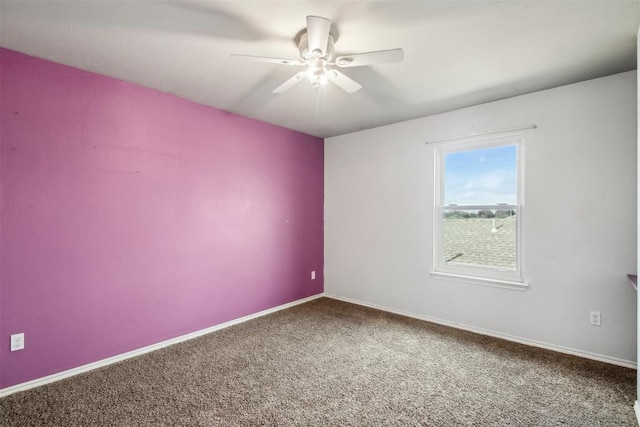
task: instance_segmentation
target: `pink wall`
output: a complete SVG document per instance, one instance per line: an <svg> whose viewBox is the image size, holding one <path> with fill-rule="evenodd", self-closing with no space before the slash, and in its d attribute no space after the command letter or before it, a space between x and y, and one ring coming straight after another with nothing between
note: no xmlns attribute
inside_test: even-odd
<svg viewBox="0 0 640 427"><path fill-rule="evenodd" d="M323 288L323 140L207 107L163 93L9 51L0 48L0 185L0 388L79 366L321 292ZM10 333L25 332L26 350L9 352ZM310 270L319 272L316 281L310 281Z"/></svg>

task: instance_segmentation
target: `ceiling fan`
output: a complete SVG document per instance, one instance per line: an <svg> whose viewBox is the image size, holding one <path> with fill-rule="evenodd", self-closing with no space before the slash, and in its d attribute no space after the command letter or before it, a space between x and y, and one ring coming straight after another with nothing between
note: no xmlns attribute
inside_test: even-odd
<svg viewBox="0 0 640 427"><path fill-rule="evenodd" d="M333 67L334 66L342 68L364 66L385 63L401 62L404 58L404 52L401 48L340 56L334 58L334 45L336 38L331 32L331 20L316 16L306 16L307 28L300 34L298 47L301 60L284 59L258 56L234 54L230 56L235 59L265 62L291 66L306 66L307 70L299 72L276 88L272 93L284 93L306 78L308 79L314 88L318 88L330 81L348 93L353 93L361 89L361 85Z"/></svg>

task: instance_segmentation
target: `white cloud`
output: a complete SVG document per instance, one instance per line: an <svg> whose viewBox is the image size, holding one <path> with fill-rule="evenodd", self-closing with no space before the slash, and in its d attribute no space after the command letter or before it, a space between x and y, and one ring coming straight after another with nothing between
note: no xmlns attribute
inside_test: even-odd
<svg viewBox="0 0 640 427"><path fill-rule="evenodd" d="M507 203L512 204L516 203L515 194L515 173L512 171L501 169L491 171L476 176L466 177L463 179L457 176L453 180L451 176L447 176L446 203L465 204L486 204Z"/></svg>

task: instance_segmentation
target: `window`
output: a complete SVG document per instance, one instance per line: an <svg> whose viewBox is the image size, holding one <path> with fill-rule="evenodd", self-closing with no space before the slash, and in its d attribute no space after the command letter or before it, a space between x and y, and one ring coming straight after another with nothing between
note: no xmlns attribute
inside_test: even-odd
<svg viewBox="0 0 640 427"><path fill-rule="evenodd" d="M525 288L522 278L522 235L523 175L522 171L523 137L521 133L439 143L435 151L435 185L434 268L433 275L470 280L476 282L514 288Z"/></svg>

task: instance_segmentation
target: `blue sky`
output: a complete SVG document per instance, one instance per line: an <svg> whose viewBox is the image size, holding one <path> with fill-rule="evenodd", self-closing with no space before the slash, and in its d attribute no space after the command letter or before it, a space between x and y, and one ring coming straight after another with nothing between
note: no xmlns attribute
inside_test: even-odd
<svg viewBox="0 0 640 427"><path fill-rule="evenodd" d="M513 145L489 148L446 153L445 158L445 204L472 205L481 205L503 203L516 204L517 176L516 169L517 147Z"/></svg>

